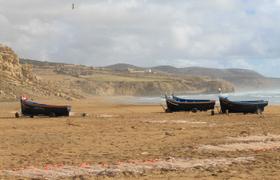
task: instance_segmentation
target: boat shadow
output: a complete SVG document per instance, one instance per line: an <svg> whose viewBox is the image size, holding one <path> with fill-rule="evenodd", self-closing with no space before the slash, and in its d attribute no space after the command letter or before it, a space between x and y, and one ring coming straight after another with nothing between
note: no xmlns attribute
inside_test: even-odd
<svg viewBox="0 0 280 180"><path fill-rule="evenodd" d="M40 116L36 116L32 118L28 116L21 116L18 118L10 116L5 116L7 117L2 116L4 117L0 117L0 120L8 120L15 119L19 120L32 119L57 119L70 118L74 118L72 117L63 117L65 116L56 117Z"/></svg>

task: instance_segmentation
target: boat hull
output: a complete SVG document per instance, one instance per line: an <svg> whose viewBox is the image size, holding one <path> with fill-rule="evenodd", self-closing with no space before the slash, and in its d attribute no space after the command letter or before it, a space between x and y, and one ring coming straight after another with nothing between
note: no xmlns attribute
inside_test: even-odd
<svg viewBox="0 0 280 180"><path fill-rule="evenodd" d="M200 102L201 101L195 100L190 100L189 103L187 99L185 102L176 101L175 99L169 98L166 97L166 101L167 109L168 112L188 111L202 111L213 110L215 107L215 101L208 100L204 100Z"/></svg>
<svg viewBox="0 0 280 180"><path fill-rule="evenodd" d="M41 104L37 103L27 100L21 100L21 111L23 115L32 117L35 116L50 116L54 117L63 116L68 116L70 115L71 107L69 106L58 106Z"/></svg>
<svg viewBox="0 0 280 180"><path fill-rule="evenodd" d="M223 97L219 97L221 109L222 114L223 113L259 113L263 112L265 107L266 106L268 105L268 101L262 101L264 100L256 101L231 101L226 98Z"/></svg>

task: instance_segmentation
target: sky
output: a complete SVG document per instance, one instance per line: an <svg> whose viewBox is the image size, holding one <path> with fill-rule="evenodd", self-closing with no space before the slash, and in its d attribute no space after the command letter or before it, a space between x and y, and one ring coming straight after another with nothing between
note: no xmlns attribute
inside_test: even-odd
<svg viewBox="0 0 280 180"><path fill-rule="evenodd" d="M267 76L280 77L280 0L0 0L0 42L13 48L20 57L41 60L45 60L97 66L103 66L118 63L127 63L145 67L161 65L170 65L178 67L199 66L221 68L243 68L255 70ZM76 5L72 11L72 3Z"/></svg>

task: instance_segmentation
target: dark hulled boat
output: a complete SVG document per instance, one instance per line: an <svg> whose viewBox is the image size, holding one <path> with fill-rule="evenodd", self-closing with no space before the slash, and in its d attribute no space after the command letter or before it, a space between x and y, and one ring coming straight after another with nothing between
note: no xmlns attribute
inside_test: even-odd
<svg viewBox="0 0 280 180"><path fill-rule="evenodd" d="M49 105L37 103L32 101L25 98L21 98L21 111L23 115L32 117L35 116L48 116L52 117L63 116L68 116L70 115L71 107L69 106L63 106Z"/></svg>
<svg viewBox="0 0 280 180"><path fill-rule="evenodd" d="M189 99L185 99L174 96L170 97L165 96L166 98L166 103L167 107L166 111L168 112L187 111L194 111L192 112L201 111L214 110L215 104L215 100L203 100Z"/></svg>
<svg viewBox="0 0 280 180"><path fill-rule="evenodd" d="M261 100L255 101L230 101L228 98L220 96L219 98L220 102L221 110L222 113L245 113L243 114L250 113L261 113L264 111L264 107L268 105L268 101Z"/></svg>

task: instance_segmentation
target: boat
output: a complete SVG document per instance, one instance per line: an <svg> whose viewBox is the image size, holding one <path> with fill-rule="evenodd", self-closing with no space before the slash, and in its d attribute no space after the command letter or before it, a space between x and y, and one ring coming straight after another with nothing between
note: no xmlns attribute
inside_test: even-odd
<svg viewBox="0 0 280 180"><path fill-rule="evenodd" d="M193 111L191 112L203 111L212 110L212 113L214 113L215 104L215 100L210 100L192 99L186 99L180 98L176 96L172 95L173 96L169 97L166 95L165 97L166 101L167 109L166 107L166 112L170 112L185 111Z"/></svg>
<svg viewBox="0 0 280 180"><path fill-rule="evenodd" d="M254 113L261 114L264 110L265 106L269 105L268 104L268 101L261 100L251 101L231 101L226 97L220 96L219 99L222 113L243 113L245 114L250 113Z"/></svg>
<svg viewBox="0 0 280 180"><path fill-rule="evenodd" d="M35 116L47 116L52 117L65 116L70 116L71 106L61 106L53 105L41 104L33 101L26 98L21 98L20 102L21 104L21 111L22 115L27 116L29 116L33 118ZM17 114L16 117L18 116Z"/></svg>

